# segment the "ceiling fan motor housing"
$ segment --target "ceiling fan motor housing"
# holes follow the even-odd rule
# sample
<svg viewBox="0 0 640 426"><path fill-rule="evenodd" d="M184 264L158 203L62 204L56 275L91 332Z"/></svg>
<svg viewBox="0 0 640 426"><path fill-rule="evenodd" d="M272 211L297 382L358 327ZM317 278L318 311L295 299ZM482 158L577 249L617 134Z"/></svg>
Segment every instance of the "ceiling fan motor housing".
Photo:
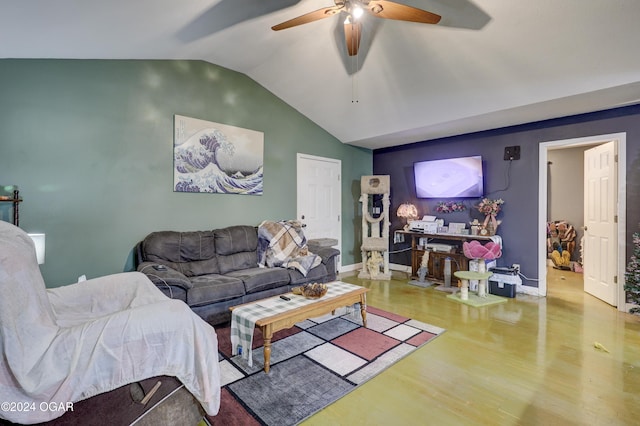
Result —
<svg viewBox="0 0 640 426"><path fill-rule="evenodd" d="M433 13L387 0L334 0L335 6L328 7L321 9L302 15L279 24L272 27L275 32L284 29L312 22L332 16L343 11L348 14L347 18L344 23L345 27L345 37L349 56L357 55L359 48L362 29L361 24L356 18L360 15L356 11L362 13L362 10L366 10L371 14L379 18L413 22L431 24L435 24L439 22L441 17Z"/></svg>

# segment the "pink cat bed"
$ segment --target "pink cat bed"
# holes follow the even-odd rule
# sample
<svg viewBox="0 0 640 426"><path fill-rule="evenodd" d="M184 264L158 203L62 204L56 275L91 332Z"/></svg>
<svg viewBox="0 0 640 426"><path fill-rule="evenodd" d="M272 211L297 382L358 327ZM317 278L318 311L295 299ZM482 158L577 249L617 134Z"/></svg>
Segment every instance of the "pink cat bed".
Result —
<svg viewBox="0 0 640 426"><path fill-rule="evenodd" d="M463 243L463 252L466 257L470 259L487 259L489 260L496 259L502 256L500 244L490 241L483 245L478 240L471 240L473 241Z"/></svg>

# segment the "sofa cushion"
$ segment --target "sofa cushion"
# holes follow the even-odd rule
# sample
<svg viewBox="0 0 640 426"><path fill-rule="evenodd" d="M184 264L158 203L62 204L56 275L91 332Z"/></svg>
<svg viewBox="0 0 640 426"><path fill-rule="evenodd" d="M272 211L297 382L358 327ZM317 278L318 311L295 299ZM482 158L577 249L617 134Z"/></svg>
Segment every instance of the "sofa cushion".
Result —
<svg viewBox="0 0 640 426"><path fill-rule="evenodd" d="M230 255L236 253L243 252L256 251L258 242L257 231L255 227L243 225L233 226L221 229L214 230L216 249L216 253L220 255Z"/></svg>
<svg viewBox="0 0 640 426"><path fill-rule="evenodd" d="M193 287L187 293L187 304L190 306L200 306L208 304L215 303L244 296L245 291L244 284L240 279L232 277L214 274L194 277L191 280Z"/></svg>
<svg viewBox="0 0 640 426"><path fill-rule="evenodd" d="M143 260L165 264L188 277L219 273L218 264L215 252L215 239L213 231L184 232L168 231L150 233L142 242L142 248Z"/></svg>
<svg viewBox="0 0 640 426"><path fill-rule="evenodd" d="M243 280L245 291L248 294L283 286L288 284L290 280L289 274L287 269L277 267L273 268L265 268L255 267L231 272L226 275Z"/></svg>
<svg viewBox="0 0 640 426"><path fill-rule="evenodd" d="M234 271L242 270L256 267L258 262L257 255L257 248L258 240L256 227L244 226L236 226L220 229L214 231L219 273L224 274Z"/></svg>

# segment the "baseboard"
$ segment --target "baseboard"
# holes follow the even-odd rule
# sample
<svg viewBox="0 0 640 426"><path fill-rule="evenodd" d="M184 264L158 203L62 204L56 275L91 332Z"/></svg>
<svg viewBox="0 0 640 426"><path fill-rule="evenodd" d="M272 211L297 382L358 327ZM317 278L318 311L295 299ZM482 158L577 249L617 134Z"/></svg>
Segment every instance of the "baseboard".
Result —
<svg viewBox="0 0 640 426"><path fill-rule="evenodd" d="M339 274L343 275L348 276L350 272L359 272L362 268L362 263L358 263L356 264L346 265L342 265L339 269ZM399 264L389 263L389 269L393 271L397 271L406 273L411 274L411 266Z"/></svg>
<svg viewBox="0 0 640 426"><path fill-rule="evenodd" d="M341 266L338 274L339 278L347 277L357 275L362 268L362 263L356 263L358 264L345 265ZM530 295L540 297L539 288L525 285L516 285L516 293ZM390 263L389 268L392 271L403 273L409 275L411 274L411 266L399 264ZM405 277L393 277L397 279L402 279Z"/></svg>
<svg viewBox="0 0 640 426"><path fill-rule="evenodd" d="M352 276L358 274L362 268L362 263L356 263L358 264L344 265L340 267L339 274L339 278ZM529 295L540 297L539 288L525 285L518 285L516 288L516 293L524 294ZM411 266L404 265L391 263L388 268L392 271L400 272L409 275L411 274Z"/></svg>
<svg viewBox="0 0 640 426"><path fill-rule="evenodd" d="M525 285L519 285L517 286L516 287L516 293L524 294L529 295L536 296L540 296L539 289L538 287L534 287Z"/></svg>
<svg viewBox="0 0 640 426"><path fill-rule="evenodd" d="M357 275L362 268L362 263L356 263L358 264L345 265L341 265L338 272L338 278L350 277L351 276Z"/></svg>
<svg viewBox="0 0 640 426"><path fill-rule="evenodd" d="M412 270L411 266L399 264L390 263L389 268L394 271L405 272L403 273L411 274Z"/></svg>

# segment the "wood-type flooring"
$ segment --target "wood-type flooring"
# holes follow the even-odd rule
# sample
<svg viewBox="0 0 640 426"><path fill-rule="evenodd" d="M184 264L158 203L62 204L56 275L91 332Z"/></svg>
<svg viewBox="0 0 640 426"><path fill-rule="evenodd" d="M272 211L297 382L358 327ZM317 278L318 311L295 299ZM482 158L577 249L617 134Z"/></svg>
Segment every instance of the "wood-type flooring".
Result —
<svg viewBox="0 0 640 426"><path fill-rule="evenodd" d="M640 317L621 312L583 291L581 274L549 268L548 273L548 296L544 298L520 294L506 303L477 308L446 299L447 293L406 284L408 279L399 276L390 281L361 280L352 275L342 280L371 288L367 298L370 305L445 328L446 332L428 345L410 355L354 391L307 420L302 425L635 425L640 424ZM596 342L602 345L608 352L595 347Z"/></svg>

